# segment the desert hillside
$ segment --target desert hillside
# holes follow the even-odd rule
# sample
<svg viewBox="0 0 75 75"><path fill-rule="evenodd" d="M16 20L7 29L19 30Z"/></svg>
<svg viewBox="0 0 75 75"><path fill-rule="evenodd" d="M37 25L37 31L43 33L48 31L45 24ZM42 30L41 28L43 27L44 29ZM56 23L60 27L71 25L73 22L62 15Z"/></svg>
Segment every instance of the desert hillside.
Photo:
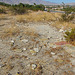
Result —
<svg viewBox="0 0 75 75"><path fill-rule="evenodd" d="M66 13L65 14L61 13L45 11L43 10L44 8L44 6L40 7L41 8L36 8L36 5L31 7L30 9L25 7L25 8L21 6L16 6L5 5L1 5L0 8L0 75L75 75L75 17L74 19L75 14L70 14L66 16L63 17ZM16 10L14 9L18 9L18 11ZM27 6L29 7L29 5ZM19 9L20 8L22 9ZM67 18L64 18L65 17Z"/></svg>

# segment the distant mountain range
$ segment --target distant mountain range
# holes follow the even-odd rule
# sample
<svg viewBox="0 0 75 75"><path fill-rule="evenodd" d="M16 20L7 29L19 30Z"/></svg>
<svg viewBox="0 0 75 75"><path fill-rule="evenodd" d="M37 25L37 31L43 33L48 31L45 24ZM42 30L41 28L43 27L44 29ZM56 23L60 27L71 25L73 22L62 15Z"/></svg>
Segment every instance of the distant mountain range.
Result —
<svg viewBox="0 0 75 75"><path fill-rule="evenodd" d="M75 1L74 3L66 3L66 5L75 5Z"/></svg>
<svg viewBox="0 0 75 75"><path fill-rule="evenodd" d="M10 4L17 4L21 3L28 4L34 4L34 3L38 4L51 5L61 5L59 4L48 1L42 0L0 0L0 2L2 2ZM74 3L66 3L66 5L75 5L75 1Z"/></svg>
<svg viewBox="0 0 75 75"><path fill-rule="evenodd" d="M51 5L58 5L56 3L48 2L50 1L40 0L0 0L0 2L4 2L10 4L17 4L21 3L28 4L34 4L34 3L38 4Z"/></svg>

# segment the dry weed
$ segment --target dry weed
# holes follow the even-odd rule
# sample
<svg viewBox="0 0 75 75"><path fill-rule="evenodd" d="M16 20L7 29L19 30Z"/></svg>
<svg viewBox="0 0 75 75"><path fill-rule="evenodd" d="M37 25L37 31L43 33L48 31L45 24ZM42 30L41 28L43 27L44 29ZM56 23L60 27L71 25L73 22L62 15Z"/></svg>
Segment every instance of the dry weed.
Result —
<svg viewBox="0 0 75 75"><path fill-rule="evenodd" d="M25 28L24 34L26 34L28 36L35 37L39 37L39 35L34 28L27 28L26 30Z"/></svg>
<svg viewBox="0 0 75 75"><path fill-rule="evenodd" d="M2 20L7 19L5 14L0 14L0 20Z"/></svg>
<svg viewBox="0 0 75 75"><path fill-rule="evenodd" d="M64 27L64 30L70 28L75 28L75 24L74 24L70 22L65 22L55 21L57 22L53 22L52 26L53 26L59 29L63 27Z"/></svg>
<svg viewBox="0 0 75 75"><path fill-rule="evenodd" d="M19 27L18 27L14 25L9 26L11 27L6 27L4 28L2 33L1 38L12 37L19 34L20 32L20 31Z"/></svg>
<svg viewBox="0 0 75 75"><path fill-rule="evenodd" d="M47 21L54 21L58 18L60 17L57 15L61 15L58 13L54 13L44 12L38 11L40 12L34 12L22 15L17 15L16 18L17 21L20 22L26 21L27 22L34 22Z"/></svg>
<svg viewBox="0 0 75 75"><path fill-rule="evenodd" d="M16 16L16 20L21 23L21 22L25 23L26 22L52 22L52 24L51 25L58 28L58 29L62 27L64 27L64 29L73 28L75 28L75 24L74 24L71 22L66 22L60 21L61 17L62 14L60 13L53 13L47 12L37 11L39 12L34 12L22 15L18 15Z"/></svg>

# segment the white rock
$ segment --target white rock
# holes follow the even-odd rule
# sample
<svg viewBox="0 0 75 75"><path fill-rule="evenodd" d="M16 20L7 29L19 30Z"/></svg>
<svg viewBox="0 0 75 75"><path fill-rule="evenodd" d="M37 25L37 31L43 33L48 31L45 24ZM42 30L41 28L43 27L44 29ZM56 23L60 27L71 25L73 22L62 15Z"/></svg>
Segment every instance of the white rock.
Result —
<svg viewBox="0 0 75 75"><path fill-rule="evenodd" d="M55 55L55 53L53 52L50 53L53 55Z"/></svg>
<svg viewBox="0 0 75 75"><path fill-rule="evenodd" d="M0 64L0 69L2 66L2 64Z"/></svg>
<svg viewBox="0 0 75 75"><path fill-rule="evenodd" d="M2 64L0 64L0 68L1 68L5 65Z"/></svg>
<svg viewBox="0 0 75 75"><path fill-rule="evenodd" d="M14 43L14 40L11 40L11 43Z"/></svg>
<svg viewBox="0 0 75 75"><path fill-rule="evenodd" d="M26 39L21 40L22 42L27 43L29 41Z"/></svg>
<svg viewBox="0 0 75 75"><path fill-rule="evenodd" d="M64 32L64 30L62 29L60 29L59 32Z"/></svg>
<svg viewBox="0 0 75 75"><path fill-rule="evenodd" d="M54 45L53 44L53 48L56 48L58 46Z"/></svg>
<svg viewBox="0 0 75 75"><path fill-rule="evenodd" d="M39 52L39 49L38 48L34 48L35 53L36 52Z"/></svg>
<svg viewBox="0 0 75 75"><path fill-rule="evenodd" d="M38 66L36 64L32 64L32 68L33 70Z"/></svg>
<svg viewBox="0 0 75 75"><path fill-rule="evenodd" d="M61 41L64 39L62 37L58 39Z"/></svg>
<svg viewBox="0 0 75 75"><path fill-rule="evenodd" d="M75 57L75 54L72 53L71 56L74 57Z"/></svg>
<svg viewBox="0 0 75 75"><path fill-rule="evenodd" d="M30 67L30 64L26 65L29 67Z"/></svg>
<svg viewBox="0 0 75 75"><path fill-rule="evenodd" d="M50 37L52 36L47 36L48 39L52 38Z"/></svg>
<svg viewBox="0 0 75 75"><path fill-rule="evenodd" d="M32 55L36 55L36 53L32 53Z"/></svg>
<svg viewBox="0 0 75 75"><path fill-rule="evenodd" d="M75 60L73 59L71 59L72 66L73 65L75 65Z"/></svg>
<svg viewBox="0 0 75 75"><path fill-rule="evenodd" d="M26 51L26 48L23 48L24 51Z"/></svg>
<svg viewBox="0 0 75 75"><path fill-rule="evenodd" d="M64 34L66 31L68 30L64 30Z"/></svg>

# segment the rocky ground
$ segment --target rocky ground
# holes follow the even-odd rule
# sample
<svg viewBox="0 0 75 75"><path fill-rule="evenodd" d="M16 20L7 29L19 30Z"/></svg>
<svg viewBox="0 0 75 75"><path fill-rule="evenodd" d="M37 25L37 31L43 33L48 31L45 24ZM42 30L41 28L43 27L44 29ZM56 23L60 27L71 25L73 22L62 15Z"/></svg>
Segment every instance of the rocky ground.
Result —
<svg viewBox="0 0 75 75"><path fill-rule="evenodd" d="M16 21L15 25L19 28L20 28L20 29L19 33L14 36L10 37L9 38L10 33L7 38L2 38L3 35L8 34L3 31L6 27L7 29L11 26L11 18L8 19L10 20L1 20L0 23L0 75L75 75L75 46L69 45L71 44L66 43L65 38L63 36L65 31L61 30L63 29L58 30L54 27L53 27L48 23L17 23Z"/></svg>

